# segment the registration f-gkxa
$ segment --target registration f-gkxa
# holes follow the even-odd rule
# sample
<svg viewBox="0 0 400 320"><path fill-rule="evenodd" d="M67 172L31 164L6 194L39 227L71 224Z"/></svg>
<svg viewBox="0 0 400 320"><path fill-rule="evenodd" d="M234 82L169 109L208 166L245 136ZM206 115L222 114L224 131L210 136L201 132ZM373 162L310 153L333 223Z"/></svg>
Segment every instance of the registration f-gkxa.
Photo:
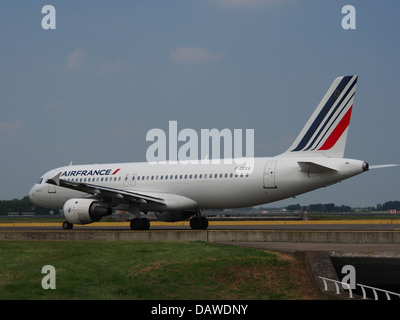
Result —
<svg viewBox="0 0 400 320"><path fill-rule="evenodd" d="M130 211L135 217L130 224L132 230L144 230L150 228L150 221L145 217L148 212L153 212L159 220L171 222L190 219L191 229L206 229L209 221L200 213L204 209L221 209L247 207L273 202L331 185L369 170L369 164L363 161L343 158L358 76L344 76L335 79L302 130L289 149L278 156L254 158L243 166L238 166L239 161L221 161L217 165L214 161L207 163L163 163L159 164L141 163L119 163L84 165L73 165L57 168L45 173L29 192L30 199L38 206L54 209L62 209L66 220L63 224L63 228L69 229L75 224L88 224L99 220L117 210Z"/></svg>

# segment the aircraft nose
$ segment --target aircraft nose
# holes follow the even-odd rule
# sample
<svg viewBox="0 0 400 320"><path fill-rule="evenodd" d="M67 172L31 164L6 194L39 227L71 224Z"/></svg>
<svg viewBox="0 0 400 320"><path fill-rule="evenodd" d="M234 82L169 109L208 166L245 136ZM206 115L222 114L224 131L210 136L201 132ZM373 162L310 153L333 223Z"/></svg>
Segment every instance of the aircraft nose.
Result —
<svg viewBox="0 0 400 320"><path fill-rule="evenodd" d="M34 185L29 192L29 198L31 201L32 202L35 204L36 204L37 200L35 197L36 189L36 185Z"/></svg>

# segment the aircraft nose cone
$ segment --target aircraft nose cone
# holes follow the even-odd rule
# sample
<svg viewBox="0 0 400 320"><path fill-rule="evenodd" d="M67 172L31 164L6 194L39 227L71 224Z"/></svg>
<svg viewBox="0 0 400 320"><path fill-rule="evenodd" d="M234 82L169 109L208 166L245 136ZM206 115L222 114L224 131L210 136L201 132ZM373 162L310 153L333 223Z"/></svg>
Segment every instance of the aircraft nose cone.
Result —
<svg viewBox="0 0 400 320"><path fill-rule="evenodd" d="M35 186L33 186L29 192L29 198L31 201L32 202L36 204L35 193Z"/></svg>

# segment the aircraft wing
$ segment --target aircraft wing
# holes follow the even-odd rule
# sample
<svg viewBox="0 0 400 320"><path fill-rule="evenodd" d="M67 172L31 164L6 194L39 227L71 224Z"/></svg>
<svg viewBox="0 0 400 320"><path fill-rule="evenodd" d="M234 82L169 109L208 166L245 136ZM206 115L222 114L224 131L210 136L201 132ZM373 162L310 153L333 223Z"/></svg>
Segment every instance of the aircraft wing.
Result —
<svg viewBox="0 0 400 320"><path fill-rule="evenodd" d="M123 200L126 200L130 202L135 202L141 204L151 203L166 204L165 200L161 198L146 193L140 192L135 192L102 186L86 183L81 183L69 181L60 178L61 172L52 178L47 180L46 183L66 188L83 192L88 193L100 198L111 198Z"/></svg>

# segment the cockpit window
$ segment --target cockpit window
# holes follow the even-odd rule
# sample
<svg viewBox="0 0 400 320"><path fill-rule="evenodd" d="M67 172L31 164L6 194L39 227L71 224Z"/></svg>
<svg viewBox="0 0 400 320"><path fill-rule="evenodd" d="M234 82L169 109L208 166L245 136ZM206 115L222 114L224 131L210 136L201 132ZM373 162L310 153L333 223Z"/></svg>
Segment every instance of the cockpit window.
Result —
<svg viewBox="0 0 400 320"><path fill-rule="evenodd" d="M38 184L41 184L43 180L43 178L40 178L39 182L38 180Z"/></svg>

